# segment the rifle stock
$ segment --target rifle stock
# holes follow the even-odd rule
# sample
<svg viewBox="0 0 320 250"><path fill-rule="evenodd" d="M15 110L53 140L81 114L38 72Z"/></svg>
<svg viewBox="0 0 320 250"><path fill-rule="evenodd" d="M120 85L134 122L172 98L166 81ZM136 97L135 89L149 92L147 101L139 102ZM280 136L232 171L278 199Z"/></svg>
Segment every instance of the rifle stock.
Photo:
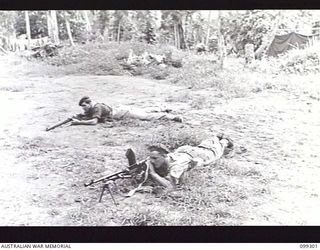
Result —
<svg viewBox="0 0 320 250"><path fill-rule="evenodd" d="M72 121L72 118L69 118L63 121L48 128L46 128L46 131L49 131L54 129L67 123Z"/></svg>

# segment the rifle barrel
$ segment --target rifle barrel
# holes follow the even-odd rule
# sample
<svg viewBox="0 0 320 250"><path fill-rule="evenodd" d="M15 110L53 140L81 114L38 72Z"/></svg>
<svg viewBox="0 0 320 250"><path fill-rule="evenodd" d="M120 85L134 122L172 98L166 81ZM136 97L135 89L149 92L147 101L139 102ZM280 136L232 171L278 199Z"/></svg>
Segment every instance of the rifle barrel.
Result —
<svg viewBox="0 0 320 250"><path fill-rule="evenodd" d="M46 128L46 131L49 131L54 129L67 123L73 120L71 119L73 118L69 118L63 121L48 128Z"/></svg>

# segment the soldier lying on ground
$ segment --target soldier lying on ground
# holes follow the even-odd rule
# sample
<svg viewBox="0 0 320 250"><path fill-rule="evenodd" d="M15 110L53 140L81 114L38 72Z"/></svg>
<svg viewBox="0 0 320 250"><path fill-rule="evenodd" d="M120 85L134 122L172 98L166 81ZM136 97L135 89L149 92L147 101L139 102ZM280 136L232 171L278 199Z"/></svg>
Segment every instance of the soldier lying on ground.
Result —
<svg viewBox="0 0 320 250"><path fill-rule="evenodd" d="M170 153L164 147L156 147L154 146L149 148L151 152L148 162L147 162L149 170L149 178L153 180L155 183L170 189L174 189L180 183L184 173L190 169L205 166L209 166L213 164L224 155L230 154L234 148L231 139L221 134L219 134L209 139L204 140L196 147L186 145L178 148L174 152Z"/></svg>
<svg viewBox="0 0 320 250"><path fill-rule="evenodd" d="M85 113L78 115L72 119L71 125L94 125L98 123L103 123L107 121L115 120L119 120L127 117L137 119L150 121L151 120L158 120L162 119L167 120L172 120L178 122L182 122L182 118L169 113L172 110L166 109L155 108L145 109L140 109L127 107L123 106L118 108L113 108L103 103L99 103L93 104L91 99L87 95L79 100L79 106L81 106Z"/></svg>

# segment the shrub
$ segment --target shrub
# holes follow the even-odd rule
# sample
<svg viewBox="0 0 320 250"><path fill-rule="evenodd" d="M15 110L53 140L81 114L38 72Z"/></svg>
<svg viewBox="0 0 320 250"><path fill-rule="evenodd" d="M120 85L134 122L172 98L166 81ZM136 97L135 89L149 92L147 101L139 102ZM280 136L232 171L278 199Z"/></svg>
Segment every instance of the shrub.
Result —
<svg viewBox="0 0 320 250"><path fill-rule="evenodd" d="M189 128L185 128L179 129L172 127L169 129L167 128L159 130L152 138L150 142L149 141L149 145L155 145L160 143L166 146L171 150L173 150L179 147L184 145L188 145L195 146L200 144L200 143L206 136L203 131L198 130Z"/></svg>
<svg viewBox="0 0 320 250"><path fill-rule="evenodd" d="M291 49L285 53L281 54L277 57L265 57L260 61L256 61L256 65L254 67L255 71L264 73L269 74L279 74L286 73L294 74L296 73L301 74L316 73L320 72L320 43L308 47L304 49Z"/></svg>
<svg viewBox="0 0 320 250"><path fill-rule="evenodd" d="M300 50L298 49L290 51L283 55L284 56L279 57L279 59L282 63L280 69L287 73L299 73L303 74L312 73L316 73L320 72L320 52L319 54L320 45L316 46L310 47L304 50Z"/></svg>

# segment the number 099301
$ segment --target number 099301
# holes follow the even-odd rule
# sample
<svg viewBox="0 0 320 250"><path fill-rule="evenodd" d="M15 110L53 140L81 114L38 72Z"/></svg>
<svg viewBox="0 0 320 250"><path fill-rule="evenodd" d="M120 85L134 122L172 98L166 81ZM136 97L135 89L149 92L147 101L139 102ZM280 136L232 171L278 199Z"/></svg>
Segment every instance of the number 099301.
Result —
<svg viewBox="0 0 320 250"><path fill-rule="evenodd" d="M316 249L317 248L317 244L300 244L300 248L311 249Z"/></svg>

